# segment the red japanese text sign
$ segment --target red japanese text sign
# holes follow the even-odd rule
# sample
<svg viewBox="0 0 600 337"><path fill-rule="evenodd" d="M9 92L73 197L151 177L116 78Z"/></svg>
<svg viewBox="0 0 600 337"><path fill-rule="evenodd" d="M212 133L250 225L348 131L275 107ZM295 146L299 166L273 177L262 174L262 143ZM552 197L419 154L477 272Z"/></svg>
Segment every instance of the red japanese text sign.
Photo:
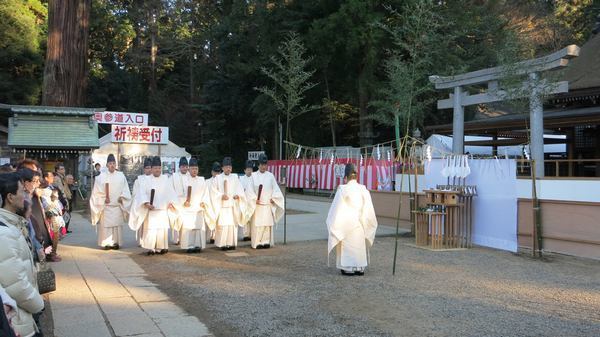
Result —
<svg viewBox="0 0 600 337"><path fill-rule="evenodd" d="M111 133L111 141L115 143L130 143L153 144L168 144L169 140L169 128L165 127L125 125L113 125Z"/></svg>

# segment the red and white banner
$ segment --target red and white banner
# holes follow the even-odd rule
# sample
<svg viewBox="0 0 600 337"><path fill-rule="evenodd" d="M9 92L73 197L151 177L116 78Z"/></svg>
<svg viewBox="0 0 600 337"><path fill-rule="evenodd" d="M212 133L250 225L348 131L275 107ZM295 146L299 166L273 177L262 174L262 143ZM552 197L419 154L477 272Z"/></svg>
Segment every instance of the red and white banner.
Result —
<svg viewBox="0 0 600 337"><path fill-rule="evenodd" d="M355 163L358 173L358 181L366 186L370 190L393 190L394 166L394 162L383 160L367 159L362 161L345 158L346 159L326 160L309 159L305 160L300 159L296 160L272 160L268 162L268 169L280 183L284 182L282 171L287 169L287 186L291 188L315 189L326 190L335 190L343 181L345 165L350 162Z"/></svg>
<svg viewBox="0 0 600 337"><path fill-rule="evenodd" d="M153 144L169 144L169 127L137 126L129 126L113 125L111 132L111 141L114 143L130 143Z"/></svg>
<svg viewBox="0 0 600 337"><path fill-rule="evenodd" d="M130 125L139 125L148 126L148 114L142 113L119 112L107 111L103 111L101 112L97 112L94 114L94 118L98 123L105 124Z"/></svg>

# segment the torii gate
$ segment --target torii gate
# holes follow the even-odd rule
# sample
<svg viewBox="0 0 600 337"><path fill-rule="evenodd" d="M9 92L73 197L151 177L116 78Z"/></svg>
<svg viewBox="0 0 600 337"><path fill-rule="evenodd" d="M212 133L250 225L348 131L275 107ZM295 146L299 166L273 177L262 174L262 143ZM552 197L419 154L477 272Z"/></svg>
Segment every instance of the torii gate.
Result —
<svg viewBox="0 0 600 337"><path fill-rule="evenodd" d="M501 101L509 98L509 93L498 86L498 80L504 78L511 69L515 69L509 75L527 75L529 79L523 82L523 93L521 97L529 96L530 114L531 140L530 147L531 157L536 163L536 174L539 178L544 176L544 131L542 94L552 94L568 92L568 81L562 81L550 84L544 83L539 84L539 73L567 66L570 59L579 55L580 48L575 45L570 45L560 50L547 56L516 63L509 68L505 67L497 67L485 69L454 76L441 77L436 75L429 77L430 82L434 84L436 89L454 89L449 99L438 100L437 109L446 109L453 108L453 154L464 154L464 110L465 106ZM470 95L462 89L466 86L481 84L487 82L487 92ZM550 88L549 92L544 92L544 87Z"/></svg>

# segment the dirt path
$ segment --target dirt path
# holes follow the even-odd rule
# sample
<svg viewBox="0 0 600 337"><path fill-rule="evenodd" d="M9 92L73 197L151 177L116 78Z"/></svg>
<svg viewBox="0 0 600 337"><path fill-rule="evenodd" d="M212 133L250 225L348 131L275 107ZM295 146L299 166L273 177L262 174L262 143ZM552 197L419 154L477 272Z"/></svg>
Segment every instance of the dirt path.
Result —
<svg viewBox="0 0 600 337"><path fill-rule="evenodd" d="M152 257L137 255L131 256L148 274L150 279L187 311L207 324L216 336L533 336L600 336L600 262L556 256L549 262L542 262L500 251L476 248L468 251L432 252L407 246L411 239L402 239L396 277L391 275L394 238L377 238L371 254L371 266L364 277L342 277L334 267L334 256L331 257L332 267L326 267L326 241L299 242L264 250L238 249L233 256L211 248L200 254L190 255L175 253Z"/></svg>

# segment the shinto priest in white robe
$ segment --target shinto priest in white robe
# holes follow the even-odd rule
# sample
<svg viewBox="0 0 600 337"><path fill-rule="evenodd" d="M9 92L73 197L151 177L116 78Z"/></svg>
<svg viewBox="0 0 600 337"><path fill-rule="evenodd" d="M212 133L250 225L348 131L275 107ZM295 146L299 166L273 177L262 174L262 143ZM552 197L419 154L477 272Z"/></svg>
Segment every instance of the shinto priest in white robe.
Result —
<svg viewBox="0 0 600 337"><path fill-rule="evenodd" d="M252 175L249 176L245 174L239 177L239 178L242 185L244 191L247 192L248 188L249 187L251 183ZM244 224L243 229L243 235L242 233L243 238L247 238L251 237L250 222L250 217L248 217L248 221ZM244 169L253 169L253 161L249 160L246 163L246 168Z"/></svg>
<svg viewBox="0 0 600 337"><path fill-rule="evenodd" d="M252 248L257 248L257 246L274 245L274 235L273 226L281 219L284 214L284 197L273 174L267 171L263 173L257 171L252 174L251 179L251 183L246 192L248 203L248 207L247 216L250 217L251 235L251 244ZM258 200L259 189L262 184L262 189L260 193L260 200Z"/></svg>
<svg viewBox="0 0 600 337"><path fill-rule="evenodd" d="M132 200L128 184L126 178L122 172L117 171L111 172L107 171L100 174L95 180L90 200L91 222L93 226L97 225L97 230L98 238L97 242L99 246L104 247L122 244L122 227L127 221ZM108 184L109 195L109 203L106 203L106 184Z"/></svg>
<svg viewBox="0 0 600 337"><path fill-rule="evenodd" d="M186 157L181 157L179 163L180 172L174 172L170 178L175 192L180 201L186 198L186 190L189 185L188 179L190 178L189 172L181 173L181 166L188 166L188 162ZM177 223L172 230L172 238L173 242L177 244L180 240L179 229L177 228L181 228L181 224ZM179 219L175 221L179 222Z"/></svg>
<svg viewBox="0 0 600 337"><path fill-rule="evenodd" d="M211 201L216 219L215 244L218 247L237 247L238 226L242 227L246 219L245 215L246 201L245 194L237 175L233 173L226 175L223 173L213 178L211 190ZM230 198L227 200L222 200L223 195L227 195ZM227 190L223 189L226 181ZM240 197L235 201L234 196Z"/></svg>
<svg viewBox="0 0 600 337"><path fill-rule="evenodd" d="M206 213L207 217L205 218L206 222L206 235L207 239L215 240L215 232L216 228L217 216L218 215L215 211L214 205L212 203L213 183L214 185L216 181L216 177L222 172L221 165L217 162L213 162L211 170L212 177L206 180L207 190L208 196L211 201L212 202L208 205L208 209Z"/></svg>
<svg viewBox="0 0 600 337"><path fill-rule="evenodd" d="M340 185L337 190L326 221L329 234L328 239L328 256L335 247L336 251L336 264L337 268L347 272L362 272L366 268L368 261L368 250L373 244L377 226L377 221L370 194L364 185L359 184L354 178L346 184Z"/></svg>
<svg viewBox="0 0 600 337"><path fill-rule="evenodd" d="M134 202L134 206L138 215L137 221L133 225L132 230L137 230L143 225L141 241L142 247L149 250L157 250L168 249L168 231L177 218L177 213L169 209L169 205L177 203L177 198L170 180L166 175L161 174L157 177L153 175L145 179L145 182L138 191ZM153 203L154 209L152 210L148 209L144 204L150 202L152 189L155 190Z"/></svg>
<svg viewBox="0 0 600 337"><path fill-rule="evenodd" d="M147 174L139 175L134 182L132 190L132 200L136 200L136 196L143 187L145 180L151 176L151 173ZM136 228L135 223L137 223L139 216L137 212L137 209L132 201L132 206L130 211L129 220L128 224L130 228ZM136 239L141 246L141 237L143 230L143 223L136 231ZM151 158L146 158L144 161L144 170L150 169L151 165Z"/></svg>
<svg viewBox="0 0 600 337"><path fill-rule="evenodd" d="M177 224L180 236L180 248L187 249L199 248L204 249L206 245L205 228L206 219L211 217L207 214L210 210L210 197L206 182L204 178L199 176L193 177L189 176L188 183L191 188L189 205L186 205L187 197L187 186L186 189L186 198L177 207L179 210L179 220Z"/></svg>

